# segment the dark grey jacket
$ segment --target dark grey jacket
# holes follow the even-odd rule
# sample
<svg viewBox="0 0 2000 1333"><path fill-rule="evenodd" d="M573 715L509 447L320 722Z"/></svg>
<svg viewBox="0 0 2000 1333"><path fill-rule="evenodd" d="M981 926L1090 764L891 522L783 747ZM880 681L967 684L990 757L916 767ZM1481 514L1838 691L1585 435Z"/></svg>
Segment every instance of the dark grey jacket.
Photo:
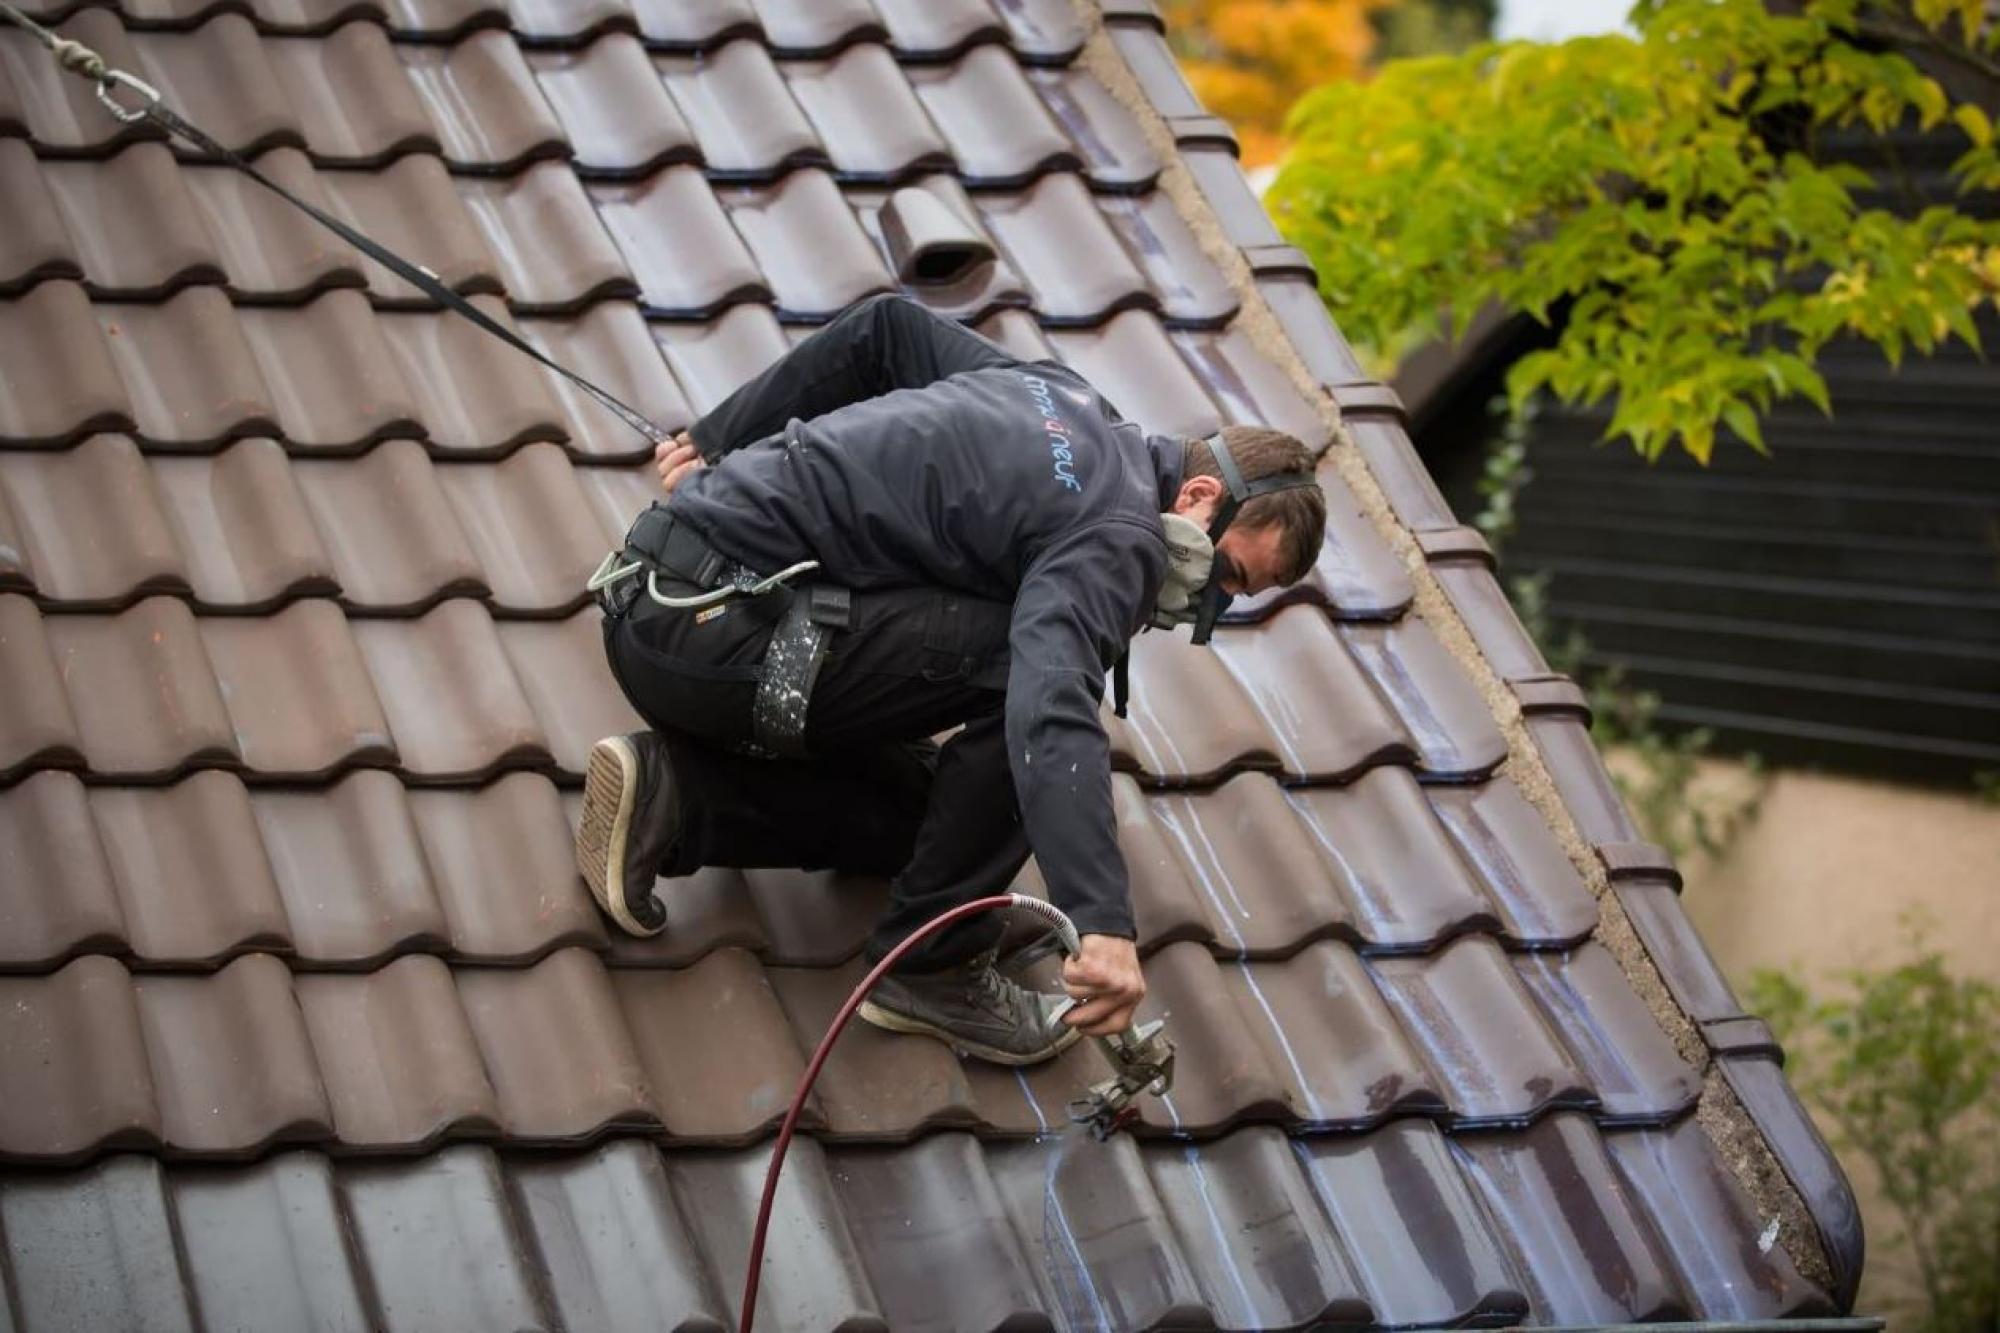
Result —
<svg viewBox="0 0 2000 1333"><path fill-rule="evenodd" d="M1181 484L1182 443L1127 423L1079 374L1053 361L1028 362L905 298L880 295L852 307L692 425L693 439L711 464L678 486L670 506L724 554L762 573L814 558L830 580L855 589L934 584L1013 604L1005 721L1014 787L1029 840L1054 900L1083 932L1134 936L1125 866L1116 844L1107 741L1099 714L1106 672L1147 619L1168 563L1160 519Z"/></svg>

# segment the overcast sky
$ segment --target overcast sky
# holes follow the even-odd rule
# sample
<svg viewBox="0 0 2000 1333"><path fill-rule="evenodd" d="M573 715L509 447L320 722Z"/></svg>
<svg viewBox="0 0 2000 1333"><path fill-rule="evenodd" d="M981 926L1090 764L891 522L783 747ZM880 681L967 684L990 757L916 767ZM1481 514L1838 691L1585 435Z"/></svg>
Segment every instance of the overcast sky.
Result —
<svg viewBox="0 0 2000 1333"><path fill-rule="evenodd" d="M1617 30L1630 6L1630 0L1501 0L1495 36L1503 38L1558 40L1574 36L1602 33Z"/></svg>

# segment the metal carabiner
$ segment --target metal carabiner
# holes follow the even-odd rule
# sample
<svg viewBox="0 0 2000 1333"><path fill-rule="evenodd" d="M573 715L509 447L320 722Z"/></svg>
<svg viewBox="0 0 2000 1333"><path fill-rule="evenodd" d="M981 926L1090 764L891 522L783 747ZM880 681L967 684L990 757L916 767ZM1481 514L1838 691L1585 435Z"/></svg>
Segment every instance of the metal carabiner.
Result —
<svg viewBox="0 0 2000 1333"><path fill-rule="evenodd" d="M107 69L98 80L96 93L99 101L121 122L131 124L146 119L163 98L157 89L123 70ZM142 99L138 106L128 109L113 96L114 84L131 90Z"/></svg>

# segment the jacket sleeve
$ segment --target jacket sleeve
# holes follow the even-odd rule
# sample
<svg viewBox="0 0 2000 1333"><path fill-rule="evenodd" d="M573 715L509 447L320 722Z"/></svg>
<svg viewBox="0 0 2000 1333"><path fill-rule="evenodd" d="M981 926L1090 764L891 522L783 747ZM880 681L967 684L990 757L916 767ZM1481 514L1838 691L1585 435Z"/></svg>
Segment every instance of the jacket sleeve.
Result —
<svg viewBox="0 0 2000 1333"><path fill-rule="evenodd" d="M994 343L905 297L885 293L856 303L739 388L689 428L700 455L712 462L735 450L775 434L794 418L805 420L897 389L922 387L966 370L1018 364L1018 360Z"/></svg>
<svg viewBox="0 0 2000 1333"><path fill-rule="evenodd" d="M1005 722L1010 765L1028 839L1054 903L1070 915L1079 932L1136 938L1126 868L1118 846L1110 782L1109 747L1099 712L1106 672L1125 645L1137 616L1138 599L1158 584L1165 556L1158 535L1137 524L1114 520L1086 529L1047 551L1031 564L1018 590L1010 630L1010 664Z"/></svg>

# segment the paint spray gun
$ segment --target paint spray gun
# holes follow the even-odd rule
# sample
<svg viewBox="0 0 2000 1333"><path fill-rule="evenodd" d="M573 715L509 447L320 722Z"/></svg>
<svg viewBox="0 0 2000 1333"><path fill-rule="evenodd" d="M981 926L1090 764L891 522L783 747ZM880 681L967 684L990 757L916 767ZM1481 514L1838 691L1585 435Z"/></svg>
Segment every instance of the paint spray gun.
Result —
<svg viewBox="0 0 2000 1333"><path fill-rule="evenodd" d="M1172 1087L1176 1047L1164 1034L1164 1020L1154 1020L1111 1036L1094 1038L1113 1071L1113 1076L1090 1086L1083 1096L1071 1100L1066 1109L1071 1122L1088 1125L1096 1139L1103 1142L1138 1116L1137 1097L1147 1093L1164 1096ZM1072 958L1081 952L1080 938L1068 916L1052 904L1017 893L1008 896L1012 907L1040 920L1051 932L1040 944L1020 951L1016 962L1024 963L1053 951ZM1068 999L1057 1012L1058 1018L1078 1002Z"/></svg>
<svg viewBox="0 0 2000 1333"><path fill-rule="evenodd" d="M1096 1139L1103 1142L1138 1116L1137 1097L1145 1093L1164 1096L1172 1087L1176 1048L1164 1034L1164 1020L1155 1020L1114 1035L1095 1038L1114 1071L1114 1076L1091 1086L1084 1096L1072 1100L1067 1107L1071 1122L1088 1125Z"/></svg>

